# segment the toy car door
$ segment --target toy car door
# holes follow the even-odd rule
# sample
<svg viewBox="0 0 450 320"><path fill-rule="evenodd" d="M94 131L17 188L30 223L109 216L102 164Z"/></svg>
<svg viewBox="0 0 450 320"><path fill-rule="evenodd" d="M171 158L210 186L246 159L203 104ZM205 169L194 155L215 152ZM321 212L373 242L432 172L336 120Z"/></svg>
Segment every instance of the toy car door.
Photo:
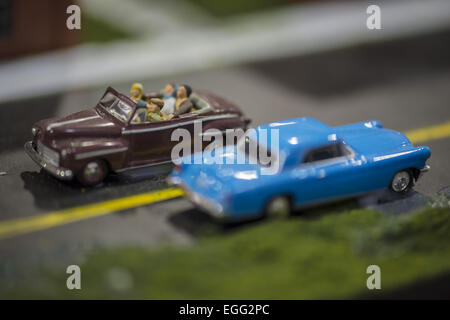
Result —
<svg viewBox="0 0 450 320"><path fill-rule="evenodd" d="M197 117L195 114L191 116L179 117L170 120L139 123L134 123L131 120L130 124L122 134L131 135L131 166L136 166L166 162L171 161L171 153L172 149L179 141L173 139L173 132L178 129L185 129L189 134L189 138L192 138L194 131L194 122Z"/></svg>
<svg viewBox="0 0 450 320"><path fill-rule="evenodd" d="M298 170L303 170L306 178L301 181L301 191L299 192L296 200L302 204L311 202L311 203L319 201L344 197L357 193L361 187L358 177L359 163L355 159L355 152L338 141L312 150L306 153Z"/></svg>

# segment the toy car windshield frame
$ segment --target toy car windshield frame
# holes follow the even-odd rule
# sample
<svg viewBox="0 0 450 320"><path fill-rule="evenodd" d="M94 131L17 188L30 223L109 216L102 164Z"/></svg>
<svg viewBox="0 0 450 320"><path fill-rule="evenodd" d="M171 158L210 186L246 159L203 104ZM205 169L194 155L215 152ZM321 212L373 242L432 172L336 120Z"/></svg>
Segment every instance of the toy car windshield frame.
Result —
<svg viewBox="0 0 450 320"><path fill-rule="evenodd" d="M135 103L131 103L127 101L120 96L109 90L108 90L99 101L99 105L106 111L115 118L125 124L129 124L130 120L134 114L136 107Z"/></svg>

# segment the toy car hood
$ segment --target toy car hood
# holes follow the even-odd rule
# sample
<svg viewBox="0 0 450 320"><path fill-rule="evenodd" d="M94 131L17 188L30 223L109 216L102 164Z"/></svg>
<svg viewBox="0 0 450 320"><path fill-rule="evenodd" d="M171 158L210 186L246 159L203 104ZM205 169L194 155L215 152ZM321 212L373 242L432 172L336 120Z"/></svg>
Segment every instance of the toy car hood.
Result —
<svg viewBox="0 0 450 320"><path fill-rule="evenodd" d="M38 131L38 135L45 139L50 138L66 138L92 136L112 136L120 134L122 127L117 123L106 117L101 115L94 109L90 109L75 113L66 117L48 119L39 121L32 127Z"/></svg>

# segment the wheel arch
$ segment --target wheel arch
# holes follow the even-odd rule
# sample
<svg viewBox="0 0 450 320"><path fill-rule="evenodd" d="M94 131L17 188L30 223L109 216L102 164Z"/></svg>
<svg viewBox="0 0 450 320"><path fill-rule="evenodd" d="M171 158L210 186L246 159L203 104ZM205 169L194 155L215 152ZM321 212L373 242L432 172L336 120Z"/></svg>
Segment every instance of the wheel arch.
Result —
<svg viewBox="0 0 450 320"><path fill-rule="evenodd" d="M415 167L412 167L404 170L409 170L411 173L414 179L414 181L417 181L420 175L420 169L419 169Z"/></svg>

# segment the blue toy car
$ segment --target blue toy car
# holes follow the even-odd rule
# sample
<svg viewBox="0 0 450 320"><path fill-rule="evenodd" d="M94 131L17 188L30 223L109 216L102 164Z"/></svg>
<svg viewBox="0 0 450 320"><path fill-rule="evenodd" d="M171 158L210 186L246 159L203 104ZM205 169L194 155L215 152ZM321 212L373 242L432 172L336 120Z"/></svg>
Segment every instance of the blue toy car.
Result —
<svg viewBox="0 0 450 320"><path fill-rule="evenodd" d="M236 145L227 145L212 152L192 155L202 157L202 164L186 164L187 160L177 166L169 177L169 183L183 188L188 198L194 203L216 217L230 220L255 218L263 215L274 216L287 215L294 209L334 200L358 195L381 189L390 188L393 192L403 193L408 191L423 172L429 170L426 160L430 157L431 151L427 146L414 147L404 134L384 128L377 120L336 127L332 127L312 118L297 118L267 124L257 127L252 135L243 135ZM217 152L225 159L231 156L236 158L240 149L248 153L248 144L254 139L259 139L264 128L267 134L265 145L262 138L258 140L257 149L265 149L270 154L273 140L278 139L278 151L276 156L271 158L271 162L277 162L277 171L273 174L262 174L261 168L267 165L258 160L239 164L223 162L222 164L211 163Z"/></svg>

